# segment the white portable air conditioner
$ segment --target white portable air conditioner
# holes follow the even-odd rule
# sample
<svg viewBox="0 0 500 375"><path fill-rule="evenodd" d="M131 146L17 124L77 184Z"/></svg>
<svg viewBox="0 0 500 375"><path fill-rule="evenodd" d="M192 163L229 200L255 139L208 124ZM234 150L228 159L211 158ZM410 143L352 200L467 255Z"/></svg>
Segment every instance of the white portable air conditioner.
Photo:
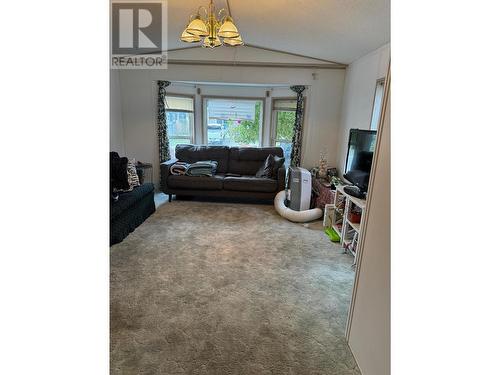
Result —
<svg viewBox="0 0 500 375"><path fill-rule="evenodd" d="M297 167L291 167L288 172L289 204L289 208L296 211L310 210L311 190L312 182L311 177L311 173L307 170L303 168Z"/></svg>

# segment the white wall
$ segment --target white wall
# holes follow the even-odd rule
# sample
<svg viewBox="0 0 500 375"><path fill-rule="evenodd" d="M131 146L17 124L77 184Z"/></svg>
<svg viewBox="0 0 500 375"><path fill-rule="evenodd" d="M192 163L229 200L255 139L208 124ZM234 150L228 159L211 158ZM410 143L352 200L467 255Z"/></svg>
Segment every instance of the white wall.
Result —
<svg viewBox="0 0 500 375"><path fill-rule="evenodd" d="M345 70L299 68L204 66L176 65L171 64L166 70L120 70L120 79L125 148L128 157L134 157L139 160L154 163L155 183L159 183L159 162L157 137L156 133L157 91L156 80L203 82L211 83L216 82L247 84L258 84L269 85L269 87L229 87L223 88L211 85L201 85L203 95L265 96L265 91L273 85L289 86L297 84L308 85L305 93L307 97L303 139L302 160L303 166L308 168L317 165L322 148L327 151L333 165L337 154L337 134L340 123L340 116ZM167 91L173 93L192 93L194 87L173 84ZM274 89L271 94L276 97L281 96L294 96L290 89ZM200 57L212 52L199 48L189 53L198 53ZM201 110L201 101L197 100L196 110ZM270 111L266 111L266 118L270 119ZM316 72L316 79L312 76ZM202 124L195 124L198 128Z"/></svg>
<svg viewBox="0 0 500 375"><path fill-rule="evenodd" d="M342 110L342 114L339 131L336 160L336 163L340 173L344 173L345 160L347 153L349 134L350 129L354 128L363 129L369 129L370 125L376 86L376 81L386 75L390 57L390 45L387 44L351 63L347 69L343 97Z"/></svg>
<svg viewBox="0 0 500 375"><path fill-rule="evenodd" d="M121 156L125 154L125 147L124 130L122 120L121 96L120 89L119 74L117 70L110 70L110 151L117 151Z"/></svg>
<svg viewBox="0 0 500 375"><path fill-rule="evenodd" d="M323 61L312 58L307 58L274 51L273 52L259 48L245 46L235 48L218 48L211 50L205 49L201 50L199 47L170 52L168 56L169 60L194 60L217 61L232 61L266 63L311 64L328 65L328 62Z"/></svg>
<svg viewBox="0 0 500 375"><path fill-rule="evenodd" d="M367 204L368 215L364 224L364 236L361 240L360 244L358 265L353 298L350 314L350 329L348 333L348 343L363 375L390 375L390 186L390 87L389 98L384 122L379 132L378 142Z"/></svg>

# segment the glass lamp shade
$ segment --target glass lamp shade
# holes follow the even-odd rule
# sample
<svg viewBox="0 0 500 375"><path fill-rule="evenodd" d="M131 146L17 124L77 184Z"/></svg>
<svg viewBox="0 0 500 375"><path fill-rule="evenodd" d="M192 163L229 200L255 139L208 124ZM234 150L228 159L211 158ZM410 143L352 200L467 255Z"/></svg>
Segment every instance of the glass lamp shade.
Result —
<svg viewBox="0 0 500 375"><path fill-rule="evenodd" d="M228 16L229 17L226 17L225 21L220 28L218 34L219 37L228 38L235 38L239 36L240 35L238 30L235 25L232 18Z"/></svg>
<svg viewBox="0 0 500 375"><path fill-rule="evenodd" d="M224 39L224 43L225 45L234 46L240 46L244 44L243 40L242 40L241 36L239 36L235 38L226 38Z"/></svg>
<svg viewBox="0 0 500 375"><path fill-rule="evenodd" d="M206 37L202 45L205 48L213 48L218 47L222 45L222 43L218 37L214 38L212 38Z"/></svg>
<svg viewBox="0 0 500 375"><path fill-rule="evenodd" d="M198 15L190 22L185 31L190 34L200 37L204 37L209 35L209 31L205 22L201 19L199 15Z"/></svg>
<svg viewBox="0 0 500 375"><path fill-rule="evenodd" d="M189 43L193 43L200 42L201 40L201 38L199 36L193 35L184 30L180 38L181 41Z"/></svg>

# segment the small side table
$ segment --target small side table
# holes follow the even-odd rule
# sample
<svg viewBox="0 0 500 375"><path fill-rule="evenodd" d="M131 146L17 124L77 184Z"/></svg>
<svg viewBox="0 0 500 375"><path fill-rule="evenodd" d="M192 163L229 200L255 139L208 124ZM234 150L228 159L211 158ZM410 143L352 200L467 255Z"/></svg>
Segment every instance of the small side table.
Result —
<svg viewBox="0 0 500 375"><path fill-rule="evenodd" d="M140 178L140 183L142 184L144 183L146 170L148 170L150 171L149 176L149 180L152 184L153 182L153 166L151 163L147 163L137 162L135 166L138 171L142 171L142 175Z"/></svg>
<svg viewBox="0 0 500 375"><path fill-rule="evenodd" d="M334 193L331 189L331 185L329 181L312 177L312 189L316 196L315 195L314 207L324 209L326 204L332 204L334 200Z"/></svg>

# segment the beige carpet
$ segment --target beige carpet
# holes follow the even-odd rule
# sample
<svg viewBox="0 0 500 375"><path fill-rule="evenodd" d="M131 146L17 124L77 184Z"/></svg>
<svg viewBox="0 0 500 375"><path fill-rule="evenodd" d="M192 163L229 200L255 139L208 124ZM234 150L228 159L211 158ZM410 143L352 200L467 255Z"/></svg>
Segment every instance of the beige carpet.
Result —
<svg viewBox="0 0 500 375"><path fill-rule="evenodd" d="M123 242L111 247L111 374L120 374L263 374L360 374L344 338L344 330L354 275L351 257L343 253L339 246L332 244L322 232L320 222L307 226L291 223L280 217L271 205L259 205L186 201L174 201L163 206Z"/></svg>

